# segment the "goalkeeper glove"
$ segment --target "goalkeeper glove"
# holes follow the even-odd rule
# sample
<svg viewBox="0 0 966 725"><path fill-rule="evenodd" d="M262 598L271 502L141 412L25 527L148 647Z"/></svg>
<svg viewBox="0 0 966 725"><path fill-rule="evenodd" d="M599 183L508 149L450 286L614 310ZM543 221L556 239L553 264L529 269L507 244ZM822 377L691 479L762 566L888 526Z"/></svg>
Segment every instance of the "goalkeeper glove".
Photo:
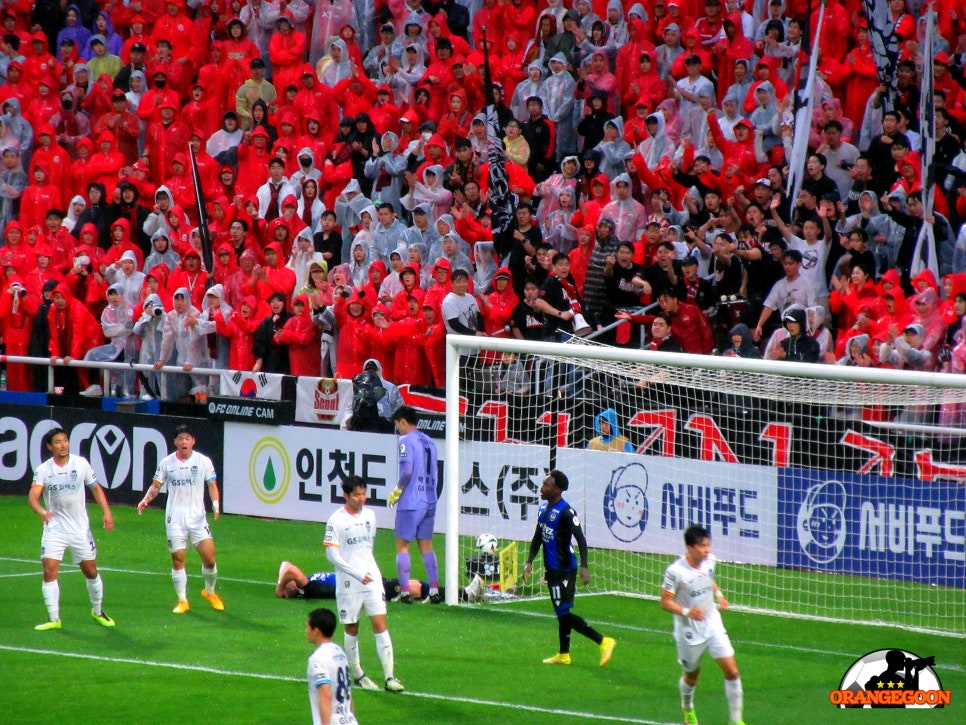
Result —
<svg viewBox="0 0 966 725"><path fill-rule="evenodd" d="M397 486L390 494L388 500L388 504L391 509L396 506L403 492L402 488Z"/></svg>

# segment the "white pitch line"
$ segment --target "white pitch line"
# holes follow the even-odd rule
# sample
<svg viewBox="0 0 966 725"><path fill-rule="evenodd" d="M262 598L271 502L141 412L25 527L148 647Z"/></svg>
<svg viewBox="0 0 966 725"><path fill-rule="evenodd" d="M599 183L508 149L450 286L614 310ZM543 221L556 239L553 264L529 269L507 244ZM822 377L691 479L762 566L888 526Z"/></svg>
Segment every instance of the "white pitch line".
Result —
<svg viewBox="0 0 966 725"><path fill-rule="evenodd" d="M224 670L206 666L112 657L6 645L0 644L0 650L33 654L126 664L206 673L215 675L297 683L304 683L304 678L264 673ZM496 708L504 711L508 709L566 716L588 720L633 723L640 725L675 725L668 722L584 712L579 712L553 708L546 708L525 704L511 704L474 698L410 691L401 693L405 696L436 700L453 701Z"/></svg>
<svg viewBox="0 0 966 725"><path fill-rule="evenodd" d="M98 566L98 570L102 572L126 574L141 576L159 576L170 577L170 571L146 571ZM218 579L220 581L258 585L269 585L274 586L277 582L238 578L226 577L219 574ZM0 557L0 561L35 564L40 563L33 559L11 557ZM61 563L61 573L77 573L81 570L75 564ZM4 575L0 576L16 576L41 575L40 570L26 574Z"/></svg>
<svg viewBox="0 0 966 725"><path fill-rule="evenodd" d="M0 578L7 578L28 577L41 576L43 572L39 571L34 572L4 574L0 574Z"/></svg>
<svg viewBox="0 0 966 725"><path fill-rule="evenodd" d="M849 658L853 661L865 653L834 651L781 643L758 642L747 640L739 640L740 644L767 649L787 650L816 655ZM548 612L535 612L511 608L512 602L505 602L498 606L491 607L488 611L544 619L556 619L555 615ZM611 628L643 633L670 636L669 629L646 627L625 622L602 622L601 624ZM116 568L98 567L105 572L143 576L170 576L169 572L144 571ZM225 581L263 586L274 586L276 582L218 576L220 581ZM942 669L958 672L966 672L966 666L952 663L943 663ZM5 561L34 564L37 560L11 557L0 557L0 561ZM65 573L75 573L80 571L73 565L63 564L62 567L73 567ZM28 574L0 575L1 576L26 576ZM33 572L28 575L40 574Z"/></svg>

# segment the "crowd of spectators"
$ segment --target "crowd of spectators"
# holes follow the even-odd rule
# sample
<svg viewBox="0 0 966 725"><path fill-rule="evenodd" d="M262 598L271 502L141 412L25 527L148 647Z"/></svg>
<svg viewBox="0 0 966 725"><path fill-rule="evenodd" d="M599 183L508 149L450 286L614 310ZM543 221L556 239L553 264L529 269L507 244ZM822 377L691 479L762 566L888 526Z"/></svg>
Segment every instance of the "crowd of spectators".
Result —
<svg viewBox="0 0 966 725"><path fill-rule="evenodd" d="M805 70L820 5L799 0L608 0L209 0L38 2L4 2L0 32L0 260L4 273L0 314L5 352L63 359L121 360L316 376L354 377L372 357L388 382L443 386L446 332L550 340L591 333L614 345L827 363L966 372L966 151L965 7L943 2L934 57L923 57L924 15L932 6L917 0L888 0L900 50L895 89L880 84L861 1L826 2L810 129L794 128L792 93ZM494 236L490 214L486 122L480 111L489 92L496 109L514 208L512 228ZM936 186L922 189L919 77L926 62L935 70ZM162 388L159 377L128 375L116 381L123 395L206 396L207 378L186 375ZM802 190L794 201L784 195L795 132L810 134ZM934 230L937 274L917 269L916 242L925 223ZM15 390L45 389L45 379L26 366L9 364L6 385ZM196 199L201 194L209 219L213 263L205 265ZM104 392L81 370L76 385L90 396ZM493 86L484 88L484 28ZM933 210L925 214L922 195L933 191ZM197 160L199 187L191 174L190 152ZM484 354L473 365L501 362Z"/></svg>

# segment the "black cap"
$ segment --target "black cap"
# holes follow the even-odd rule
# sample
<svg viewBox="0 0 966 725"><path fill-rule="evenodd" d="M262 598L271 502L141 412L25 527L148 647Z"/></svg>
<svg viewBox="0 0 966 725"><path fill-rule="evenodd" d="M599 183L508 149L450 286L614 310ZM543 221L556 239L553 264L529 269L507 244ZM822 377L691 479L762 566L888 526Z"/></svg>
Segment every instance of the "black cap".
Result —
<svg viewBox="0 0 966 725"><path fill-rule="evenodd" d="M254 69L257 68L266 68L264 61L260 58L254 58L250 63L250 68Z"/></svg>
<svg viewBox="0 0 966 725"><path fill-rule="evenodd" d="M147 51L146 47L143 43L137 42L131 46L131 52L146 52Z"/></svg>
<svg viewBox="0 0 966 725"><path fill-rule="evenodd" d="M701 58L696 54L691 54L685 58L685 64L701 64Z"/></svg>

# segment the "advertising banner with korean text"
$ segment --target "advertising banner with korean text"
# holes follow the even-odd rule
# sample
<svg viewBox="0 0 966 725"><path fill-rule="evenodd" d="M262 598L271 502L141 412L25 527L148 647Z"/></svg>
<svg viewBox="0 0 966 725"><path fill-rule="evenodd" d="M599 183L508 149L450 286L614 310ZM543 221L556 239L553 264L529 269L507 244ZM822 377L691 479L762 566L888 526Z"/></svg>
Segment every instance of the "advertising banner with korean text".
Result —
<svg viewBox="0 0 966 725"><path fill-rule="evenodd" d="M784 469L779 474L780 505L779 514L779 566L785 568L840 573L874 578L912 581L942 586L963 587L966 576L966 485L937 481L926 483L910 479L793 469Z"/></svg>
<svg viewBox="0 0 966 725"><path fill-rule="evenodd" d="M571 449L557 450L556 467L571 476L571 489L565 496L581 517L589 545L601 548L668 554L684 554L683 532L690 525L701 525L711 532L715 556L722 560L775 566L777 537L777 474L775 468L717 462L696 462L624 453Z"/></svg>
<svg viewBox="0 0 966 725"><path fill-rule="evenodd" d="M224 426L232 450L247 453L226 458L225 512L306 521L323 521L344 502L340 486L345 475L362 475L370 484L368 504L374 510L379 528L392 528L395 514L388 509L387 498L397 478L397 436L289 426L277 427L228 423ZM539 502L539 486L548 469L548 450L544 447L465 442L462 446L461 533L474 535L487 530L496 517L514 522L513 533L526 540L531 537ZM439 445L439 498L444 478L444 449ZM441 532L445 519L440 502L435 529ZM505 523L500 530L508 535Z"/></svg>

